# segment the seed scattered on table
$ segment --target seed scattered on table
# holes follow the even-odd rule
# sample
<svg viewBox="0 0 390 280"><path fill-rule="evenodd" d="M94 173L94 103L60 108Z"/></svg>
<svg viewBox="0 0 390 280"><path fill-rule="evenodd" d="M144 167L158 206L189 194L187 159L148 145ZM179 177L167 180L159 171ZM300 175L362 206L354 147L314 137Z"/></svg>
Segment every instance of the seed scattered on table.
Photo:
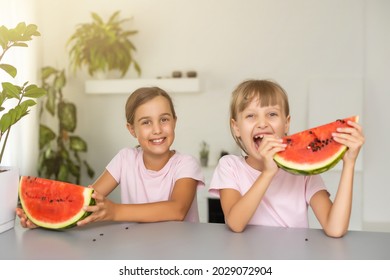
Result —
<svg viewBox="0 0 390 280"><path fill-rule="evenodd" d="M308 238L305 238L305 241L308 241Z"/></svg>
<svg viewBox="0 0 390 280"><path fill-rule="evenodd" d="M93 239L93 242L97 241L95 240L97 239Z"/></svg>

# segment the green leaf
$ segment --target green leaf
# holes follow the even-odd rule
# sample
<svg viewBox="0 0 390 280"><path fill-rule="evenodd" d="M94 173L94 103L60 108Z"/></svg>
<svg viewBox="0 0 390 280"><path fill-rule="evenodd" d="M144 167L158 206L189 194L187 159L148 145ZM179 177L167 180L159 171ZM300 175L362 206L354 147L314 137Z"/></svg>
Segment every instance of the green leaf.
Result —
<svg viewBox="0 0 390 280"><path fill-rule="evenodd" d="M23 102L21 102L20 106L22 106L31 107L37 104L36 101L35 101L32 99L28 99L24 100Z"/></svg>
<svg viewBox="0 0 390 280"><path fill-rule="evenodd" d="M67 162L69 169L70 173L74 176L75 176L77 181L79 180L81 174L80 170L81 172L81 166L74 163L75 162L69 161L68 160L68 164Z"/></svg>
<svg viewBox="0 0 390 280"><path fill-rule="evenodd" d="M59 115L60 126L64 129L70 132L72 132L75 130L77 122L76 115L76 108L75 104L71 103L61 102L58 106L58 117Z"/></svg>
<svg viewBox="0 0 390 280"><path fill-rule="evenodd" d="M41 70L42 79L45 80L51 76L52 75L56 74L57 72L57 70L55 68L51 67L43 67Z"/></svg>
<svg viewBox="0 0 390 280"><path fill-rule="evenodd" d="M28 47L28 44L20 42L16 43L14 43L13 46L24 47Z"/></svg>
<svg viewBox="0 0 390 280"><path fill-rule="evenodd" d="M26 29L26 25L25 22L21 22L19 23L18 23L16 27L14 29L15 32L19 34L23 34L24 33Z"/></svg>
<svg viewBox="0 0 390 280"><path fill-rule="evenodd" d="M138 75L139 76L141 76L141 69L138 63L134 61L133 64Z"/></svg>
<svg viewBox="0 0 390 280"><path fill-rule="evenodd" d="M69 172L68 166L64 164L61 164L59 170L58 174L57 175L57 179L61 181L67 182L68 178Z"/></svg>
<svg viewBox="0 0 390 280"><path fill-rule="evenodd" d="M11 115L8 113L7 113L3 115L0 120L0 132L3 133L12 125L11 120Z"/></svg>
<svg viewBox="0 0 390 280"><path fill-rule="evenodd" d="M62 139L60 145L59 143L60 148L59 146L59 151L57 152L59 157L61 158L61 161L68 161L70 157L70 156L69 152L65 146L65 142L64 139ZM63 136L62 138L64 138Z"/></svg>
<svg viewBox="0 0 390 280"><path fill-rule="evenodd" d="M56 92L54 88L52 87L51 86L48 90L47 94L47 98L45 106L49 113L53 116L55 115L55 108L56 96Z"/></svg>
<svg viewBox="0 0 390 280"><path fill-rule="evenodd" d="M26 28L25 33L26 35L31 37L32 36L38 36L42 35L38 32L38 28L37 25L33 24L29 24Z"/></svg>
<svg viewBox="0 0 390 280"><path fill-rule="evenodd" d="M47 91L45 89L41 88L38 87L34 85L34 86L26 90L24 97L35 98L39 98L47 94Z"/></svg>
<svg viewBox="0 0 390 280"><path fill-rule="evenodd" d="M91 15L94 20L99 24L103 24L104 23L101 17L96 13L92 12Z"/></svg>
<svg viewBox="0 0 390 280"><path fill-rule="evenodd" d="M3 133L23 117L28 114L28 106L25 105L27 104L21 104L11 109L1 117L0 122L0 131Z"/></svg>
<svg viewBox="0 0 390 280"><path fill-rule="evenodd" d="M72 151L86 152L87 150L87 145L86 141L84 141L81 137L77 136L72 136L69 138L70 142L70 149L74 150Z"/></svg>
<svg viewBox="0 0 390 280"><path fill-rule="evenodd" d="M9 38L8 34L9 32L8 28L3 25L1 26L0 27L0 44L3 50L6 49L9 41L8 36Z"/></svg>
<svg viewBox="0 0 390 280"><path fill-rule="evenodd" d="M17 70L14 66L7 64L0 64L0 68L4 70L7 73L14 78L17 74Z"/></svg>
<svg viewBox="0 0 390 280"><path fill-rule="evenodd" d="M39 128L39 148L41 149L51 142L53 140L56 138L56 134L48 127L44 125L41 124Z"/></svg>
<svg viewBox="0 0 390 280"><path fill-rule="evenodd" d="M54 83L54 87L57 91L62 89L65 85L66 83L66 79L64 71L60 71L62 72L57 76L56 77Z"/></svg>
<svg viewBox="0 0 390 280"><path fill-rule="evenodd" d="M2 85L3 89L6 93L9 98L13 98L20 99L21 90L20 87L19 87L8 82L3 82Z"/></svg>

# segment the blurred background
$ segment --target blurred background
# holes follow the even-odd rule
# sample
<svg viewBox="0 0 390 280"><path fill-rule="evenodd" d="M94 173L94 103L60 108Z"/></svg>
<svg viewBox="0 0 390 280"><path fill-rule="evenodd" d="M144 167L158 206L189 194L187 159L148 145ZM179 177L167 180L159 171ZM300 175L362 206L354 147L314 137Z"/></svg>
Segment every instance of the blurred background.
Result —
<svg viewBox="0 0 390 280"><path fill-rule="evenodd" d="M67 82L63 96L77 105L77 132L88 144L88 151L84 156L96 172L94 179L83 175L82 182L86 186L96 179L114 155L123 147L137 145L125 127L124 105L129 93L116 93L116 86L102 94L86 92L86 83L92 79L85 69L73 73L69 65L69 50L66 43L79 24L91 21L91 12L97 13L105 20L117 10L122 18L133 18L124 25L139 32L131 38L137 49L134 55L142 70L141 77L132 68L124 75L124 80L139 79L171 78L173 72L196 71L199 86L194 90L182 90L170 92L176 107L178 119L174 149L199 158L201 142L205 141L210 149L208 166L204 168L207 183L222 151L235 154L240 153L230 134L228 110L231 92L237 84L246 79L274 79L288 91L291 109L291 133L353 115L359 115L367 139L356 170L354 200L351 229L390 231L390 188L387 175L389 150L384 147L390 141L390 125L387 113L390 102L390 0L296 0L292 1L276 0L164 0L69 0L65 1L35 0L0 0L0 25L14 26L21 21L37 24L41 35L31 43L28 51L14 52L11 59L19 66L18 78L40 84L40 67L51 66L66 70ZM37 174L38 138L37 109L31 113L36 117L25 119L14 129L10 152L6 155L7 165L18 165L23 176ZM337 189L341 168L337 167L323 175L333 198ZM202 194L199 200L202 210L206 205ZM318 226L312 218L311 227Z"/></svg>

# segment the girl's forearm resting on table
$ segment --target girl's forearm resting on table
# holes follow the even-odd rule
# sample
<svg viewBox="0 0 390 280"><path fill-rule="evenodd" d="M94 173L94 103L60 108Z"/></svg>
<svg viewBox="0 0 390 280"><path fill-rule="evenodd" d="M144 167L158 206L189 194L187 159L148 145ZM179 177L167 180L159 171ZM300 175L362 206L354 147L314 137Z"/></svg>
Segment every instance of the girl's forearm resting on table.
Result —
<svg viewBox="0 0 390 280"><path fill-rule="evenodd" d="M236 197L232 198L226 197L226 203L222 201L225 199L222 189L221 201L224 205L223 206L225 212L225 221L231 230L235 232L242 232L245 228L249 222L259 205L273 177L273 175L262 173L247 193L243 196L239 195L236 191Z"/></svg>
<svg viewBox="0 0 390 280"><path fill-rule="evenodd" d="M122 222L126 221L133 222L146 222L169 221L181 221L185 218L189 208L183 204L172 201L163 201L161 202L150 203L140 204L115 204L114 208L115 207L113 220L115 221Z"/></svg>

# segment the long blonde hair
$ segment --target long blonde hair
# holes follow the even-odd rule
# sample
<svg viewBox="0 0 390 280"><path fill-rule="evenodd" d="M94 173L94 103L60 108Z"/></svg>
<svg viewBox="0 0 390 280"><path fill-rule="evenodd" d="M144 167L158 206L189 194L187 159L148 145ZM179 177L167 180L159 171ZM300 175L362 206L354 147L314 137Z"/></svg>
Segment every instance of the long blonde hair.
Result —
<svg viewBox="0 0 390 280"><path fill-rule="evenodd" d="M238 85L232 93L231 101L230 106L230 127L231 133L235 141L242 150L246 153L247 152L240 138L235 135L232 125L231 120L237 121L237 115L241 112L246 109L249 104L255 99L258 99L260 106L271 106L279 104L283 110L285 116L289 116L290 113L288 97L286 91L277 83L273 81L269 80L246 80Z"/></svg>

